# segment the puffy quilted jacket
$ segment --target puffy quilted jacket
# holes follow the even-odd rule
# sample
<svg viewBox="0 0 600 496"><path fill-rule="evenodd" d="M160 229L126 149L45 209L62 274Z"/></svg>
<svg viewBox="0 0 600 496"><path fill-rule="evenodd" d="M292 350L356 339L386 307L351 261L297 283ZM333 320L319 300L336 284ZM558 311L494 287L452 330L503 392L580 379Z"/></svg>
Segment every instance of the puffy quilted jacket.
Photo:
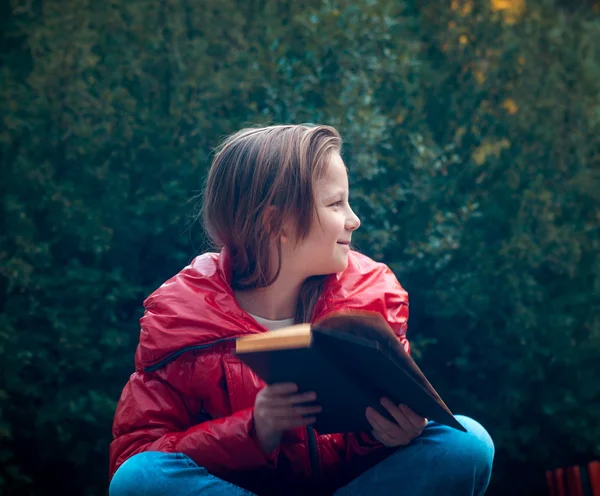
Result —
<svg viewBox="0 0 600 496"><path fill-rule="evenodd" d="M261 494L281 492L281 483L287 488L326 487L327 483L335 485L345 482L362 457L374 457L387 450L367 433L320 435L311 428L299 428L286 432L276 452L263 454L255 436L253 422L253 403L264 383L233 354L235 337L268 331L238 306L230 285L231 269L227 250L220 253L208 253L195 258L192 263L162 285L145 300L139 344L135 356L135 370L121 393L113 424L113 440L110 446L110 476L128 457L147 450L184 453L211 473ZM408 352L410 348L405 336L408 316L408 296L388 267L356 252L350 252L348 268L342 272L328 277L313 316L313 321L338 310L359 309L380 312L391 326Z"/></svg>

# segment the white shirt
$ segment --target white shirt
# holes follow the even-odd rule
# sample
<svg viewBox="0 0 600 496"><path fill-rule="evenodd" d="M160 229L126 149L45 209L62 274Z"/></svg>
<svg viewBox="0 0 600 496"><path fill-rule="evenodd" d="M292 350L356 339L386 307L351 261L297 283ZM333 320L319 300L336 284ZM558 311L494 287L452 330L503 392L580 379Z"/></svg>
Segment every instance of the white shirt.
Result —
<svg viewBox="0 0 600 496"><path fill-rule="evenodd" d="M273 320L265 319L261 317L250 314L257 322L269 330L275 330L290 326L294 324L294 318L285 319L281 320Z"/></svg>

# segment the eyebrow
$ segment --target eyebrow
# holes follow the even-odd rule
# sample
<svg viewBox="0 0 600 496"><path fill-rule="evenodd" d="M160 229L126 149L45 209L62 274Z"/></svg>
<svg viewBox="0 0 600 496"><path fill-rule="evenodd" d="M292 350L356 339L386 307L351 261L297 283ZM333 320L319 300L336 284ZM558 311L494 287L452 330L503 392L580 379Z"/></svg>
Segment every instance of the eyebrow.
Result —
<svg viewBox="0 0 600 496"><path fill-rule="evenodd" d="M327 201L329 201L334 199L340 197L344 198L346 195L346 190L340 189L329 194L325 197L323 198Z"/></svg>

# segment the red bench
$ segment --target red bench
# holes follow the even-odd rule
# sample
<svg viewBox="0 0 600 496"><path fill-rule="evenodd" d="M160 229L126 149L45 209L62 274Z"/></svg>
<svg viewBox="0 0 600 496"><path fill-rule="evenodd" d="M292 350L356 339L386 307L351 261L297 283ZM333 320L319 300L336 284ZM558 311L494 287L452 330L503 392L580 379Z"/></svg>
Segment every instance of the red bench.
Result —
<svg viewBox="0 0 600 496"><path fill-rule="evenodd" d="M549 496L600 496L600 461L596 461L583 465L575 466L546 471L546 478L549 491Z"/></svg>

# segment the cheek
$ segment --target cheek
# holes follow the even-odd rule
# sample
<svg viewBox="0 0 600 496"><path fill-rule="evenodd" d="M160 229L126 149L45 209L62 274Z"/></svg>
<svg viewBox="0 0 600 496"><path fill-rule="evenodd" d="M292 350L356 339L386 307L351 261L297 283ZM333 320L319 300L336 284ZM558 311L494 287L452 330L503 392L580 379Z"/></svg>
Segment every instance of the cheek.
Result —
<svg viewBox="0 0 600 496"><path fill-rule="evenodd" d="M323 236L330 238L334 237L337 238L344 232L345 228L345 217L341 213L335 212L328 216L323 223Z"/></svg>

